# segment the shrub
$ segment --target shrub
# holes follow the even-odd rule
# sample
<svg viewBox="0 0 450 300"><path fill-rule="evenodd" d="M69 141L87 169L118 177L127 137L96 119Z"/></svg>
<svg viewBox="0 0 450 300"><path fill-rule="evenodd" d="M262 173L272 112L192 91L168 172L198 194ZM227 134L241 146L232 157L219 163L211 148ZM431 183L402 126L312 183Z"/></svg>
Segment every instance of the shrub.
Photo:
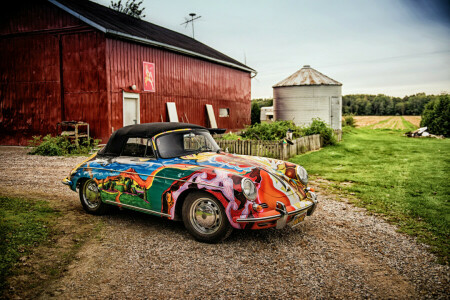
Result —
<svg viewBox="0 0 450 300"><path fill-rule="evenodd" d="M278 121L270 123L258 123L246 128L246 130L241 134L245 138L251 139L268 140L280 140L286 137L286 133L290 128L293 132L293 137L297 138L301 136L301 131L299 127L297 127L293 121Z"/></svg>
<svg viewBox="0 0 450 300"><path fill-rule="evenodd" d="M314 118L313 121L309 127L306 127L302 128L303 135L307 135L320 134L321 138L323 138L323 145L325 146L329 145L333 145L337 143L336 137L334 136L334 132L332 128L325 123L324 121L319 118Z"/></svg>
<svg viewBox="0 0 450 300"><path fill-rule="evenodd" d="M353 116L354 115L348 115L344 116L343 126L348 126L355 127L355 122Z"/></svg>
<svg viewBox="0 0 450 300"><path fill-rule="evenodd" d="M447 93L446 95L441 95L439 98L432 101L427 104L423 112L421 121L420 125L423 127L428 127L428 131L433 134L439 135L443 135L446 137L450 137L450 97Z"/></svg>
<svg viewBox="0 0 450 300"><path fill-rule="evenodd" d="M278 121L270 123L262 123L255 124L249 127L241 134L244 139L274 140L281 140L285 138L289 128L293 131L293 138L297 138L308 135L320 134L324 142L324 146L329 145L333 145L337 142L332 129L322 120L318 118L315 118L309 127L297 127L293 121Z"/></svg>
<svg viewBox="0 0 450 300"><path fill-rule="evenodd" d="M29 141L29 145L33 149L28 153L33 155L52 156L75 155L85 155L89 154L91 150L97 146L100 140L93 140L92 138L88 140L84 140L79 146L74 145L66 138L61 136L53 137L51 135L47 135L42 138L41 136L33 136L33 139Z"/></svg>

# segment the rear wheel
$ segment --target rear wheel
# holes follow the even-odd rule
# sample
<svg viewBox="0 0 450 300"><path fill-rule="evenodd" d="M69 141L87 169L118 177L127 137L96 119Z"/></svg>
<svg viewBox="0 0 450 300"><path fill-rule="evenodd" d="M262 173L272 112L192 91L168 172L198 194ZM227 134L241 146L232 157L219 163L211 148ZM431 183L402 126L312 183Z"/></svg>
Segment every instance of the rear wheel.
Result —
<svg viewBox="0 0 450 300"><path fill-rule="evenodd" d="M222 205L217 199L205 193L191 193L186 199L183 204L182 213L183 222L187 230L199 241L210 243L216 243L224 239L229 236L233 229L228 220Z"/></svg>
<svg viewBox="0 0 450 300"><path fill-rule="evenodd" d="M106 213L109 207L109 206L101 201L100 192L97 185L95 181L91 179L88 179L80 184L79 191L80 200L83 207L85 211L91 214L97 215L101 215Z"/></svg>

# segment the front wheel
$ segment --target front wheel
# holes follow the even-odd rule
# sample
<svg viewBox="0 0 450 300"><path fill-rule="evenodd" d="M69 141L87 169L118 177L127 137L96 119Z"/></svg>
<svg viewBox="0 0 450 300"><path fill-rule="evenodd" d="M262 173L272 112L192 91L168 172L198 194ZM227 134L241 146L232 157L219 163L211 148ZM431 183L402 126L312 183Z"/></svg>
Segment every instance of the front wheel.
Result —
<svg viewBox="0 0 450 300"><path fill-rule="evenodd" d="M222 205L218 200L211 196L203 193L191 193L183 203L182 214L183 221L186 228L198 241L210 243L217 243L229 236L233 229L228 220Z"/></svg>
<svg viewBox="0 0 450 300"><path fill-rule="evenodd" d="M101 201L100 192L97 185L95 181L91 179L88 179L80 184L79 193L81 203L85 211L91 214L97 215L101 215L106 213L108 209L108 205Z"/></svg>

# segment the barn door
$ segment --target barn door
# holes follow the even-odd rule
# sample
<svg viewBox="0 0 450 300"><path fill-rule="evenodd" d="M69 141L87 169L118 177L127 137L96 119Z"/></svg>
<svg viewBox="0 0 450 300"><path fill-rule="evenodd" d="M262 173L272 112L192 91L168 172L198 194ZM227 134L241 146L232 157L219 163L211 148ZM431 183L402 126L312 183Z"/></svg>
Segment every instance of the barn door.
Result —
<svg viewBox="0 0 450 300"><path fill-rule="evenodd" d="M139 94L123 92L123 126L131 125L140 123L140 107Z"/></svg>
<svg viewBox="0 0 450 300"><path fill-rule="evenodd" d="M331 97L331 127L334 129L341 129L341 123L342 115L341 110L340 97Z"/></svg>

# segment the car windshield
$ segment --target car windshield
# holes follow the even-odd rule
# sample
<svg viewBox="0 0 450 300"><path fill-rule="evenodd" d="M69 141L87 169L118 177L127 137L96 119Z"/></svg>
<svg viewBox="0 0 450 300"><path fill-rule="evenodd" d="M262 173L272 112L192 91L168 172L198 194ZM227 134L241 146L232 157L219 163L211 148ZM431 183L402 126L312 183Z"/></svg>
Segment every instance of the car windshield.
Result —
<svg viewBox="0 0 450 300"><path fill-rule="evenodd" d="M156 139L156 143L160 157L162 158L170 158L202 152L218 151L220 149L208 131L204 130L194 130L190 131L178 131L162 135Z"/></svg>

